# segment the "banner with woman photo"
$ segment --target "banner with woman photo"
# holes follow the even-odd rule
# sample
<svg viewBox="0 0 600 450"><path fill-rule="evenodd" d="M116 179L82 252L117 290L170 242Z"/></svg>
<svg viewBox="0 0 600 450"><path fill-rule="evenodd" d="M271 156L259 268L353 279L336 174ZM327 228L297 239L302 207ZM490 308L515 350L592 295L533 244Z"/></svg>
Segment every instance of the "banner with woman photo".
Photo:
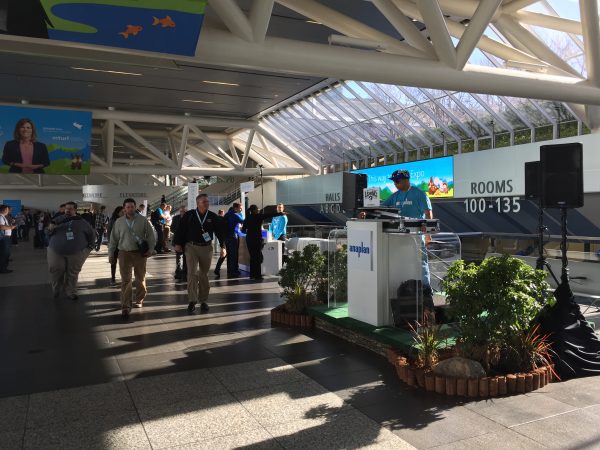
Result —
<svg viewBox="0 0 600 450"><path fill-rule="evenodd" d="M76 175L87 175L90 171L92 112L39 108L0 106L0 173L37 174Z"/></svg>

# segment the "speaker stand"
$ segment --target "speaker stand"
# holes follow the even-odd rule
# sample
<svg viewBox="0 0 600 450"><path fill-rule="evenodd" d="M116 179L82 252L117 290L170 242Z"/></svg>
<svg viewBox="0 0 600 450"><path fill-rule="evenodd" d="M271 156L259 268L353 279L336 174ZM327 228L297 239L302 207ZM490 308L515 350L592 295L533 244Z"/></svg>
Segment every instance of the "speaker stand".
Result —
<svg viewBox="0 0 600 450"><path fill-rule="evenodd" d="M556 371L562 379L594 375L600 375L600 340L593 329L582 314L579 306L575 301L574 295L569 284L567 246L567 216L568 208L563 206L561 210L561 257L562 263L561 282L554 293L557 302L551 307L547 307L541 316L540 320L543 332L549 334L555 356L554 358Z"/></svg>
<svg viewBox="0 0 600 450"><path fill-rule="evenodd" d="M545 243L545 233L547 229L544 224L544 211L540 203L538 203L538 257L536 261L536 269L541 270L546 269L550 274L553 278L556 284L559 285L560 283L558 279L555 275L550 265L547 261L545 255L544 249Z"/></svg>

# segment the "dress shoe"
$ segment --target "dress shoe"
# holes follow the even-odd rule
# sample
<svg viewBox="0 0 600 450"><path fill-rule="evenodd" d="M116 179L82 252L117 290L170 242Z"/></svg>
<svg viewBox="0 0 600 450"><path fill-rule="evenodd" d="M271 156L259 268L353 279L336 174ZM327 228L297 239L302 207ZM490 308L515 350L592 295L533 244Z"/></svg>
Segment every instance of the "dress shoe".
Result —
<svg viewBox="0 0 600 450"><path fill-rule="evenodd" d="M193 313L195 311L196 307L196 302L189 302L188 307L187 309L188 313Z"/></svg>
<svg viewBox="0 0 600 450"><path fill-rule="evenodd" d="M122 309L121 319L124 321L130 320L129 319L130 314L129 310L125 309L123 311Z"/></svg>
<svg viewBox="0 0 600 450"><path fill-rule="evenodd" d="M200 307L200 311L203 312L207 312L209 310L209 306L206 304L208 303L202 302Z"/></svg>
<svg viewBox="0 0 600 450"><path fill-rule="evenodd" d="M143 301L139 302L137 302L133 305L137 308L142 308L143 306Z"/></svg>

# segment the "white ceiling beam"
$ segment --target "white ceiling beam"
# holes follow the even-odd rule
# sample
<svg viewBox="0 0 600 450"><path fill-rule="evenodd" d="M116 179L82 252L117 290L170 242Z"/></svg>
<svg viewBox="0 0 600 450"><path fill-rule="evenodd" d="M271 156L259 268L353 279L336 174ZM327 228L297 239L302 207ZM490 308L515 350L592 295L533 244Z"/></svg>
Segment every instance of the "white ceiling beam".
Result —
<svg viewBox="0 0 600 450"><path fill-rule="evenodd" d="M210 152L196 145L194 145L188 142L187 149L189 150L187 151L194 150L201 155L203 159L207 158L215 162L216 162L222 166L229 167L234 167L231 162L225 160L217 155Z"/></svg>
<svg viewBox="0 0 600 450"><path fill-rule="evenodd" d="M257 43L263 43L268 29L271 16L274 4L274 0L254 0L250 13L250 24L253 34L253 40Z"/></svg>
<svg viewBox="0 0 600 450"><path fill-rule="evenodd" d="M244 40L250 42L254 41L253 30L249 21L245 13L241 9L235 0L218 0L210 2L210 6L217 14L231 33Z"/></svg>
<svg viewBox="0 0 600 450"><path fill-rule="evenodd" d="M598 4L597 0L579 0L581 20L585 50L585 56L588 81L596 87L600 87L600 26L598 12Z"/></svg>
<svg viewBox="0 0 600 450"><path fill-rule="evenodd" d="M151 178L159 184L159 185L164 186L165 184L165 182L161 180L155 175L151 175ZM132 174L127 174L130 175Z"/></svg>
<svg viewBox="0 0 600 450"><path fill-rule="evenodd" d="M581 22L573 20L550 15L537 13L529 11L517 11L514 15L519 22L524 24L533 25L564 32L581 35L582 33L582 26Z"/></svg>
<svg viewBox="0 0 600 450"><path fill-rule="evenodd" d="M29 184L38 186L37 185L37 183L23 175L16 173L18 174L9 174L12 175L16 178L20 179L28 183Z"/></svg>
<svg viewBox="0 0 600 450"><path fill-rule="evenodd" d="M180 170L177 168L158 168L151 166L147 167L98 167L94 169L94 173L99 174L120 174L147 175L166 175L201 176L205 175L218 176L256 176L256 168L245 169L229 168L220 167L218 168L213 167L199 168L184 168ZM263 169L264 176L308 175L314 173L301 167L294 167L292 168L267 168Z"/></svg>
<svg viewBox="0 0 600 450"><path fill-rule="evenodd" d="M106 158L107 166L111 167L113 163L114 146L115 138L115 123L111 120L107 120L104 127L105 131L103 135L103 140Z"/></svg>
<svg viewBox="0 0 600 450"><path fill-rule="evenodd" d="M257 146L252 146L250 150L250 158L254 160L258 164L271 168L275 167L271 161L264 156L261 152L257 150ZM237 146L239 145L240 149L246 148L244 143L233 142L232 145Z"/></svg>
<svg viewBox="0 0 600 450"><path fill-rule="evenodd" d="M177 162L180 169L182 168L185 157L188 142L189 132L189 127L188 125L184 125L182 131L180 144L179 149Z"/></svg>
<svg viewBox="0 0 600 450"><path fill-rule="evenodd" d="M541 60L572 75L581 77L581 74L555 53L542 41L535 35L521 25L512 17L505 14L496 19L496 27L502 32L504 28L517 39L524 46L529 49L531 53Z"/></svg>
<svg viewBox="0 0 600 450"><path fill-rule="evenodd" d="M403 36L407 43L416 48L433 57L435 52L431 44L417 28L414 22L405 15L393 4L391 0L372 0L373 4L398 32Z"/></svg>
<svg viewBox="0 0 600 450"><path fill-rule="evenodd" d="M270 132L262 126L259 125L257 131L276 146L278 149L291 158L297 163L310 173L316 174L320 169L318 165L309 160L303 155L299 152L291 148L279 138Z"/></svg>
<svg viewBox="0 0 600 450"><path fill-rule="evenodd" d="M541 0L514 0L507 4L503 5L502 12L505 14L511 14L519 10L527 7L531 5L540 1Z"/></svg>
<svg viewBox="0 0 600 450"><path fill-rule="evenodd" d="M454 68L457 64L456 51L446 23L446 21L437 1L438 0L417 0L417 5L426 26L425 32L428 33L432 41L433 47L438 59L447 65Z"/></svg>
<svg viewBox="0 0 600 450"><path fill-rule="evenodd" d="M91 161L95 163L98 166L103 166L103 167L107 166L107 165L106 161L105 161L95 154L93 153L91 153Z"/></svg>
<svg viewBox="0 0 600 450"><path fill-rule="evenodd" d="M392 55L347 48L333 48L323 45L267 37L265 45L247 44L233 37L229 33L213 29L204 36L208 39L199 43L204 62L226 66L234 62L237 67L271 70L280 73L291 73L321 76L325 73L339 79L357 79L380 83L428 88L561 101L577 103L600 104L600 89L580 83L582 77L567 77L472 65L467 65L462 72L435 61Z"/></svg>
<svg viewBox="0 0 600 450"><path fill-rule="evenodd" d="M50 191L54 191L69 190L78 191L81 195L81 186L69 185L51 185L47 186L31 185L20 185L10 184L8 185L0 185L0 190L16 190L35 191L39 190Z"/></svg>
<svg viewBox="0 0 600 450"><path fill-rule="evenodd" d="M226 142L230 151L231 155L238 166L241 165L241 160L240 162L239 156L231 138L228 138Z"/></svg>
<svg viewBox="0 0 600 450"><path fill-rule="evenodd" d="M190 126L190 130L194 132L198 136L211 148L222 156L225 160L229 161L231 166L239 168L239 164L236 163L231 156L230 156L223 150L218 146L201 130L197 126Z"/></svg>
<svg viewBox="0 0 600 450"><path fill-rule="evenodd" d="M539 64L543 63L537 58L532 56L527 53L514 48L483 35L478 44L480 49L493 55L505 60L511 60ZM416 5L408 0L392 0L405 14L417 20L424 21ZM461 39L467 28L463 25L448 19L447 24L450 34L457 39Z"/></svg>
<svg viewBox="0 0 600 450"><path fill-rule="evenodd" d="M270 149L270 154L279 161L288 165L297 166L297 163L292 159L287 156L280 154L271 148ZM234 138L232 141L236 147L242 151L245 151L246 146L248 142L238 138ZM258 147L256 145L252 145L251 150L255 150L255 152Z"/></svg>
<svg viewBox="0 0 600 450"><path fill-rule="evenodd" d="M277 0L278 3L308 18L320 23L349 37L360 39L364 39L380 43L384 45L386 51L397 54L416 57L420 58L425 56L422 52L414 48L407 43L398 40L386 34L364 24L333 9L327 7L314 0Z"/></svg>
<svg viewBox="0 0 600 450"><path fill-rule="evenodd" d="M263 149L264 149L266 156L274 167L279 167L279 166L276 159L271 151L267 141L264 138L259 132L258 134L259 140L261 143Z"/></svg>
<svg viewBox="0 0 600 450"><path fill-rule="evenodd" d="M80 186L83 184L83 183L70 176L66 175L62 175L63 178L69 181L75 185Z"/></svg>
<svg viewBox="0 0 600 450"><path fill-rule="evenodd" d="M143 159L119 158L114 158L113 162L118 164L133 165L150 165L155 164L162 165L163 163L159 161L155 160Z"/></svg>
<svg viewBox="0 0 600 450"><path fill-rule="evenodd" d="M193 125L199 127L222 128L252 128L257 125L257 121L253 120L243 120L220 118L215 118L158 114L141 113L135 112L99 110L92 109L93 118L99 120L107 120L111 119L126 122L135 122L152 124L177 125ZM239 39L235 39L230 33L226 33L229 37L234 39L239 43Z"/></svg>
<svg viewBox="0 0 600 450"><path fill-rule="evenodd" d="M135 140L151 153L160 159L167 165L172 166L176 164L162 152L144 138L137 133L121 120L115 120L113 123L126 132Z"/></svg>
<svg viewBox="0 0 600 450"><path fill-rule="evenodd" d="M142 148L136 146L127 140L122 138L118 136L115 136L115 142L134 152L147 158L162 163L162 159L161 159L154 154Z"/></svg>
<svg viewBox="0 0 600 450"><path fill-rule="evenodd" d="M444 14L451 16L456 16L470 19L474 14L477 8L482 2L482 1L478 0L438 0L440 7ZM483 0L484 3L489 0Z"/></svg>
<svg viewBox="0 0 600 450"><path fill-rule="evenodd" d="M243 155L241 166L244 170L246 168L248 159L250 154L251 148L252 143L255 135L255 130L251 129L249 133L249 135Z"/></svg>
<svg viewBox="0 0 600 450"><path fill-rule="evenodd" d="M456 49L457 61L456 69L461 70L465 66L480 40L494 15L503 1L501 0L489 0L480 2L466 30L463 34Z"/></svg>

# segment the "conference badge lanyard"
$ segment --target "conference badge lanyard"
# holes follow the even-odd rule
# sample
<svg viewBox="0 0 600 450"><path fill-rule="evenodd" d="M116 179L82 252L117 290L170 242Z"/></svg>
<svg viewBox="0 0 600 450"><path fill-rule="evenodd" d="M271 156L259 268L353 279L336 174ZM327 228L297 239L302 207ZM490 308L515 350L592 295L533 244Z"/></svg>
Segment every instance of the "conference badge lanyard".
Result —
<svg viewBox="0 0 600 450"><path fill-rule="evenodd" d="M135 222L135 218L130 222L126 217L125 219L126 223L130 231L134 237L137 243L140 243L141 239L137 236L133 229L134 224Z"/></svg>
<svg viewBox="0 0 600 450"><path fill-rule="evenodd" d="M74 234L72 230L72 221L73 220L69 221L67 230L66 235L66 239L67 241L74 240Z"/></svg>
<svg viewBox="0 0 600 450"><path fill-rule="evenodd" d="M204 231L204 224L207 218L208 214L208 209L206 212L203 219L201 219L199 214L198 209L195 209L195 212L200 223L203 232L202 236L205 242L207 243L211 241L212 239L209 233Z"/></svg>

